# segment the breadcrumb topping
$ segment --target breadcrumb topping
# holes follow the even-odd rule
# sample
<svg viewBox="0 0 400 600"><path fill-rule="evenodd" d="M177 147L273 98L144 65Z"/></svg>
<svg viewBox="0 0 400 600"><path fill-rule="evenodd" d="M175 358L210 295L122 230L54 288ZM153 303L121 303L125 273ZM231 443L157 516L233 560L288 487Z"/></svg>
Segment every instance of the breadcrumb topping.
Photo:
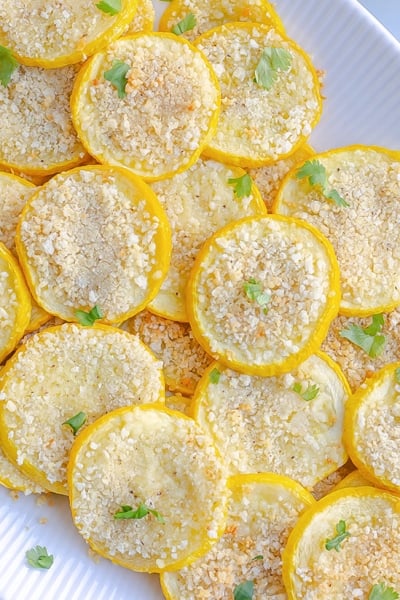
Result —
<svg viewBox="0 0 400 600"><path fill-rule="evenodd" d="M147 311L143 311L126 322L125 326L131 333L139 335L142 340L163 363L165 377L168 388L173 391L180 390L192 395L200 378L212 359L196 341L188 324L175 322L153 314Z"/></svg>
<svg viewBox="0 0 400 600"><path fill-rule="evenodd" d="M315 334L329 302L333 302L335 293L330 288L330 276L332 267L325 248L315 236L297 223L265 217L241 222L227 232L223 232L215 237L197 268L195 284L196 316L213 353L248 364L262 365L281 362L288 357L298 354ZM262 291L271 295L266 311L256 302L248 299L243 286L252 278L260 283Z"/></svg>
<svg viewBox="0 0 400 600"><path fill-rule="evenodd" d="M307 160L313 153L312 148L305 143L292 154L285 158L274 162L269 165L248 170L249 175L251 176L260 192L268 210L271 211L275 197L284 178L287 174L294 166Z"/></svg>
<svg viewBox="0 0 400 600"><path fill-rule="evenodd" d="M96 7L97 2L84 0L71 0L67 2L60 0L40 0L34 3L24 0L3 0L0 4L0 37L1 43L12 48L19 55L28 57L53 59L54 57L68 55L83 48L90 41L95 39L113 25L116 18L105 13Z"/></svg>
<svg viewBox="0 0 400 600"><path fill-rule="evenodd" d="M320 347L340 365L354 393L364 382L366 378L371 376L381 368L386 365L400 360L400 307L384 315L384 324L381 332L385 339L385 343L381 354L373 359L362 349L341 336L339 332L354 324L366 329L371 323L371 318L338 316L332 321L326 338Z"/></svg>
<svg viewBox="0 0 400 600"><path fill-rule="evenodd" d="M10 83L6 86L0 86L0 102L2 109L0 113L0 163L24 170L62 170L64 163L80 163L87 156L72 124L69 104L70 96L78 67L72 66L56 69L46 69L20 66L12 75ZM0 23L5 24L9 18L1 19L4 4L0 2ZM32 31L31 27L25 31Z"/></svg>
<svg viewBox="0 0 400 600"><path fill-rule="evenodd" d="M210 440L192 419L154 409L134 410L114 414L99 424L79 449L72 467L73 483L71 505L75 522L84 538L95 548L100 548L110 556L122 561L128 566L163 570L216 541L224 519L227 494L225 472ZM162 516L163 524L153 517L124 520L114 519L113 515L122 506L131 506L135 509L142 503L156 511Z"/></svg>
<svg viewBox="0 0 400 600"><path fill-rule="evenodd" d="M291 490L278 483L268 483L255 482L242 484L233 489L233 496L229 502L228 517L225 533L206 555L189 566L175 572L162 574L163 583L172 597L181 600L231 600L233 591L236 586L247 581L254 581L253 600L269 599L274 600L287 598L285 592L281 576L281 554L291 530L296 522L299 515L307 505Z"/></svg>
<svg viewBox="0 0 400 600"><path fill-rule="evenodd" d="M82 410L87 416L87 425L103 414L120 406L160 401L164 396L164 385L161 365L137 337L112 327L86 328L71 324L66 324L59 327L45 330L31 337L15 355L1 382L0 398L9 442L15 446L18 465L22 465L25 460L44 473L49 483L64 483L69 453L74 437L71 428L62 424Z"/></svg>
<svg viewBox="0 0 400 600"><path fill-rule="evenodd" d="M251 216L264 213L262 205L254 197L253 191L247 196L239 199L235 193L234 186L227 181L242 176L243 172L235 167L231 167L215 161L199 159L190 169L171 178L150 185L165 209L171 226L172 236L172 248L171 262L168 274L162 285L159 293L150 306L160 312L164 309L170 318L188 319L186 311L186 289L189 272L204 241L216 231L231 222L246 216Z"/></svg>
<svg viewBox="0 0 400 600"><path fill-rule="evenodd" d="M235 23L222 26L216 30L199 38L195 43L210 61L218 77L221 86L222 108L216 133L207 148L223 153L231 160L256 160L268 163L290 153L301 138L309 136L319 112L319 92L314 71L298 48L275 30L262 25L242 26ZM287 71L279 73L278 78L271 89L266 89L254 82L254 74L264 48L273 46L285 49L291 54L291 64Z"/></svg>
<svg viewBox="0 0 400 600"><path fill-rule="evenodd" d="M351 600L366 598L373 585L380 582L399 590L400 574L398 567L400 560L400 553L398 541L400 533L400 514L396 511L394 497L391 503L385 497L357 496L350 492L347 496L328 505L323 512L316 515L304 533L295 555L296 565L294 576L296 596L299 600L320 600L324 598L335 598L335 600ZM325 540L335 537L335 526L340 520L344 520L350 536L341 543L339 551L328 551L324 548Z"/></svg>
<svg viewBox="0 0 400 600"><path fill-rule="evenodd" d="M279 377L259 377L241 374L228 369L222 369L218 383L213 383L210 378L205 387L200 387L195 398L196 418L205 430L210 432L225 459L230 475L241 473L272 472L289 476L310 489L320 480L346 462L347 456L342 441L344 406L348 395L341 381L331 367L320 357L313 355L296 370ZM318 386L318 395L308 402L292 389L295 383L300 383L303 389L314 385Z"/></svg>
<svg viewBox="0 0 400 600"><path fill-rule="evenodd" d="M106 320L118 321L122 315L132 312L146 300L152 292L154 284L159 284L163 273L157 268L161 242L156 238L163 225L142 191L122 171L93 167L82 168L55 177L42 188L31 201L29 209L22 217L20 235L36 294L46 310L67 319L74 319L76 309L99 306Z"/></svg>
<svg viewBox="0 0 400 600"><path fill-rule="evenodd" d="M341 272L342 296L341 308L367 311L371 314L381 311L381 307L400 304L400 231L398 225L400 221L400 163L386 152L366 147L340 150L315 157L326 169L330 188L335 189L350 206L346 207L337 206L333 201L324 198L317 186L310 186L305 178L300 180L293 174L281 190L278 212L306 220L318 228L332 243L336 252Z"/></svg>
<svg viewBox="0 0 400 600"><path fill-rule="evenodd" d="M99 55L90 67L90 81L79 90L77 111L80 125L94 155L99 155L102 161L129 166L138 174L151 180L166 176L188 165L211 135L211 122L218 108L219 91L217 82L202 54L174 35L144 33L135 37L122 38L107 48L105 55ZM116 59L129 65L125 98L119 98L115 88L102 74L111 69Z"/></svg>

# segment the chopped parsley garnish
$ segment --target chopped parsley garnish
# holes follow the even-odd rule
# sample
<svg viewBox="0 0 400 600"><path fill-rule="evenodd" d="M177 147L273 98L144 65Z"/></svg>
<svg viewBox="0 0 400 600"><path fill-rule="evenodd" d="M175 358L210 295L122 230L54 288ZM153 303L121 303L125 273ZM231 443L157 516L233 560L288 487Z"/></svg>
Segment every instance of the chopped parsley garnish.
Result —
<svg viewBox="0 0 400 600"><path fill-rule="evenodd" d="M262 560L264 559L263 555L259 555L255 556L252 560L253 561L258 560Z"/></svg>
<svg viewBox="0 0 400 600"><path fill-rule="evenodd" d="M121 11L122 7L122 0L102 0L95 6L105 13L113 16L117 14Z"/></svg>
<svg viewBox="0 0 400 600"><path fill-rule="evenodd" d="M237 178L228 178L228 184L233 185L235 194L238 198L242 198L250 195L251 191L252 183L252 179L247 173L242 176Z"/></svg>
<svg viewBox="0 0 400 600"><path fill-rule="evenodd" d="M260 59L255 70L255 76L254 81L262 87L268 90L272 88L278 77L278 71L288 71L292 61L292 56L290 52L283 48L267 47L263 51Z"/></svg>
<svg viewBox="0 0 400 600"><path fill-rule="evenodd" d="M49 569L52 565L54 561L53 555L49 555L46 547L37 545L25 553L28 563L32 566L36 568L43 569Z"/></svg>
<svg viewBox="0 0 400 600"><path fill-rule="evenodd" d="M80 324L84 326L92 326L96 320L103 318L103 314L100 308L96 305L88 312L81 310L75 311L75 314Z"/></svg>
<svg viewBox="0 0 400 600"><path fill-rule="evenodd" d="M260 282L253 278L251 278L243 284L243 288L245 292L247 297L251 300L256 302L264 309L264 313L268 312L267 306L271 299L271 295L267 292L263 292L262 287Z"/></svg>
<svg viewBox="0 0 400 600"><path fill-rule="evenodd" d="M320 389L316 384L312 385L308 384L306 389L304 391L302 388L302 384L299 382L295 382L292 388L292 389L306 401L310 401L317 397L319 393Z"/></svg>
<svg viewBox="0 0 400 600"><path fill-rule="evenodd" d="M338 553L340 549L340 545L348 536L349 538L350 534L346 529L346 524L344 520L340 520L336 525L335 529L336 529L337 534L334 538L330 539L326 539L325 548L329 551L335 549Z"/></svg>
<svg viewBox="0 0 400 600"><path fill-rule="evenodd" d="M400 383L400 367L398 368L396 368L395 373L395 377L396 383Z"/></svg>
<svg viewBox="0 0 400 600"><path fill-rule="evenodd" d="M130 66L122 61L118 60L115 60L110 70L104 72L104 78L112 84L117 90L119 98L123 98L127 95L125 90L128 80L126 77L126 75L130 69Z"/></svg>
<svg viewBox="0 0 400 600"><path fill-rule="evenodd" d="M83 426L87 419L87 415L83 412L78 412L78 413L61 424L70 426L73 432L74 436L76 435L79 429Z"/></svg>
<svg viewBox="0 0 400 600"><path fill-rule="evenodd" d="M254 581L247 581L235 586L233 594L234 600L252 600L254 591Z"/></svg>
<svg viewBox="0 0 400 600"><path fill-rule="evenodd" d="M133 506L126 505L122 505L114 514L114 519L141 519L145 517L150 514L154 516L159 523L165 523L164 519L159 512L146 506L144 503L141 503L136 510L131 507Z"/></svg>
<svg viewBox="0 0 400 600"><path fill-rule="evenodd" d="M219 383L221 373L217 368L213 368L211 372L209 374L209 379L211 383L215 384Z"/></svg>
<svg viewBox="0 0 400 600"><path fill-rule="evenodd" d="M191 30L195 27L197 22L194 13L188 13L184 18L171 28L172 33L177 35L181 35L186 32Z"/></svg>
<svg viewBox="0 0 400 600"><path fill-rule="evenodd" d="M388 587L383 583L378 583L373 586L368 596L368 600L396 600L400 598L399 593L395 591L392 587Z"/></svg>
<svg viewBox="0 0 400 600"><path fill-rule="evenodd" d="M350 324L347 328L340 331L340 336L345 338L362 349L372 358L379 356L383 351L386 340L385 336L381 332L384 322L384 318L382 314L378 314L372 316L372 322L368 327L363 328L355 324Z"/></svg>
<svg viewBox="0 0 400 600"><path fill-rule="evenodd" d="M10 50L5 47L0 45L0 82L5 88L11 80L12 73L18 68L19 64L17 60L13 56Z"/></svg>
<svg viewBox="0 0 400 600"><path fill-rule="evenodd" d="M337 206L346 207L350 206L342 196L334 189L330 189L326 169L324 165L319 160L313 159L305 162L303 166L296 172L296 178L301 179L308 178L308 181L311 186L316 186L320 188L325 198L333 200Z"/></svg>

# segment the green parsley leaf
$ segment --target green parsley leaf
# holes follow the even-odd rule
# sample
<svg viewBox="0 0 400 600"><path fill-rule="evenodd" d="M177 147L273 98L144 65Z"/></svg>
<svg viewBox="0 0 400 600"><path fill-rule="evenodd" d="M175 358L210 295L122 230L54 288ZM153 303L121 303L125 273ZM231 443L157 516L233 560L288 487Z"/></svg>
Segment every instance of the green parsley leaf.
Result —
<svg viewBox="0 0 400 600"><path fill-rule="evenodd" d="M192 13L188 13L184 18L171 28L172 33L177 35L181 35L186 32L193 29L197 23L196 16Z"/></svg>
<svg viewBox="0 0 400 600"><path fill-rule="evenodd" d="M126 77L126 75L130 69L130 66L122 61L118 60L115 60L110 70L104 72L104 78L112 84L117 90L119 98L123 98L127 95L125 90L128 80Z"/></svg>
<svg viewBox="0 0 400 600"><path fill-rule="evenodd" d="M235 194L238 198L242 198L250 195L251 191L252 183L252 179L247 173L242 176L237 178L228 178L228 184L233 185Z"/></svg>
<svg viewBox="0 0 400 600"><path fill-rule="evenodd" d="M252 600L254 591L254 581L247 581L240 584L235 587L233 592L234 600Z"/></svg>
<svg viewBox="0 0 400 600"><path fill-rule="evenodd" d="M70 426L73 432L74 436L76 435L78 431L83 425L86 421L87 419L87 415L83 412L78 412L78 413L61 424Z"/></svg>
<svg viewBox="0 0 400 600"><path fill-rule="evenodd" d="M122 505L114 514L114 519L141 519L145 517L149 514L151 514L155 517L157 521L161 523L165 523L164 519L159 512L146 506L144 503L141 503L136 510L128 505Z"/></svg>
<svg viewBox="0 0 400 600"><path fill-rule="evenodd" d="M262 291L262 287L260 282L253 278L251 278L243 284L243 288L245 292L247 297L251 300L257 302L260 306L264 308L264 312L268 312L267 311L266 305L270 302L271 298L270 294Z"/></svg>
<svg viewBox="0 0 400 600"><path fill-rule="evenodd" d="M115 15L119 13L121 11L122 7L122 0L102 0L95 6L105 13L111 15Z"/></svg>
<svg viewBox="0 0 400 600"><path fill-rule="evenodd" d="M330 539L326 539L325 548L329 551L335 549L338 553L340 549L340 545L348 536L349 538L350 534L346 529L346 524L344 520L340 520L336 525L335 529L336 529L337 534L334 538Z"/></svg>
<svg viewBox="0 0 400 600"><path fill-rule="evenodd" d="M335 189L331 189L331 190L325 192L324 194L327 199L330 199L334 201L337 206L344 207L348 207L349 205L339 194Z"/></svg>
<svg viewBox="0 0 400 600"><path fill-rule="evenodd" d="M396 383L400 383L400 367L395 370L395 377Z"/></svg>
<svg viewBox="0 0 400 600"><path fill-rule="evenodd" d="M308 178L309 183L312 187L318 185L325 189L327 183L327 175L325 167L320 161L316 160L307 160L302 166L296 173L296 177L299 179Z"/></svg>
<svg viewBox="0 0 400 600"><path fill-rule="evenodd" d="M294 383L294 384L292 389L298 394L306 401L310 401L317 397L319 393L320 389L316 384L312 385L308 384L306 389L303 392L302 388L302 384L299 382Z"/></svg>
<svg viewBox="0 0 400 600"><path fill-rule="evenodd" d="M380 332L384 324L384 319L383 314L377 314L372 316L372 322L369 326L364 329L364 331L367 335L374 336Z"/></svg>
<svg viewBox="0 0 400 600"><path fill-rule="evenodd" d="M5 88L11 80L12 73L18 68L19 64L17 60L13 56L10 50L5 47L0 45L0 82Z"/></svg>
<svg viewBox="0 0 400 600"><path fill-rule="evenodd" d="M52 565L54 561L53 555L49 555L46 547L37 545L25 553L28 563L32 566L36 568L43 569L49 569Z"/></svg>
<svg viewBox="0 0 400 600"><path fill-rule="evenodd" d="M262 560L264 559L263 555L259 555L255 556L252 560L253 561L258 560Z"/></svg>
<svg viewBox="0 0 400 600"><path fill-rule="evenodd" d="M96 320L101 319L103 316L101 309L96 305L88 312L81 310L75 310L75 314L80 324L84 326L92 326Z"/></svg>
<svg viewBox="0 0 400 600"><path fill-rule="evenodd" d="M340 336L347 339L354 344L362 349L372 358L379 356L382 352L384 348L386 340L385 336L380 333L384 323L384 319L382 314L372 316L372 322L367 328L362 328L358 325L354 324L350 324L347 328L340 331Z"/></svg>
<svg viewBox="0 0 400 600"><path fill-rule="evenodd" d="M290 52L283 48L267 47L263 51L260 59L255 70L255 76L254 81L267 90L271 89L278 77L278 71L288 71L292 61L292 56Z"/></svg>
<svg viewBox="0 0 400 600"><path fill-rule="evenodd" d="M209 374L209 378L210 382L214 384L218 384L220 379L221 373L217 368L213 368L211 372Z"/></svg>
<svg viewBox="0 0 400 600"><path fill-rule="evenodd" d="M350 206L340 195L335 189L329 189L328 179L325 166L320 161L315 159L312 159L305 162L296 172L296 178L301 179L308 178L308 181L311 186L319 186L325 198L333 200L337 206L346 207Z"/></svg>
<svg viewBox="0 0 400 600"><path fill-rule="evenodd" d="M368 600L396 600L400 598L399 593L395 591L392 587L388 587L383 583L378 583L373 586L368 596Z"/></svg>

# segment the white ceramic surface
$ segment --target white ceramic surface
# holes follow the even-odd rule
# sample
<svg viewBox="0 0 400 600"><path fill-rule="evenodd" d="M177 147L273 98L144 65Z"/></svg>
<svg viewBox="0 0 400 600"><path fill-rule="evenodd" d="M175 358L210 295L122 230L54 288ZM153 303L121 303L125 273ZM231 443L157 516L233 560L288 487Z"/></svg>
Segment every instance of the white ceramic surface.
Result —
<svg viewBox="0 0 400 600"><path fill-rule="evenodd" d="M317 67L326 72L324 93L326 97L323 116L310 142L319 150L355 143L384 145L400 149L400 104L398 94L400 75L400 44L355 0L276 0L276 5L285 23L288 34L295 38L312 56ZM38 504L38 498L21 496L15 501L8 490L0 487L0 600L162 600L158 577L134 573L114 565L102 558L97 563L88 555L88 548L72 525L66 498L51 496L48 502ZM52 568L43 572L31 568L26 564L25 551L36 544L45 545L55 558ZM159 15L166 6L165 2L154 0Z"/></svg>
<svg viewBox="0 0 400 600"><path fill-rule="evenodd" d="M394 36L400 40L400 4L399 0L359 0Z"/></svg>

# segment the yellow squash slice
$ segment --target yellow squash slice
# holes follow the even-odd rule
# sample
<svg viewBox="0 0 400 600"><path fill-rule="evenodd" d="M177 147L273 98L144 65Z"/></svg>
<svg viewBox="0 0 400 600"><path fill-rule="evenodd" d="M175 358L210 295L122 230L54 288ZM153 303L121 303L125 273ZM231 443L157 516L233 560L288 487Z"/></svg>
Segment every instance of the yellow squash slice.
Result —
<svg viewBox="0 0 400 600"><path fill-rule="evenodd" d="M318 500L325 496L332 491L339 489L340 483L346 479L348 475L352 473L355 468L351 461L349 459L345 464L340 467L335 471L320 481L315 484L311 491L312 494L315 499ZM367 482L362 485L371 485Z"/></svg>
<svg viewBox="0 0 400 600"><path fill-rule="evenodd" d="M398 226L400 219L400 153L376 147L360 146L350 146L316 155L309 161L291 171L283 183L275 202L274 211L285 215L304 219L321 230L332 243L337 255L341 273L342 298L340 312L347 315L365 316L388 311L400 305L400 230Z"/></svg>
<svg viewBox="0 0 400 600"><path fill-rule="evenodd" d="M304 512L291 532L283 556L283 577L288 600L348 600L352 598L371 599L383 597L370 594L379 586L388 587L400 593L400 548L398 542L400 534L400 502L399 497L368 486L364 487L345 489L331 493ZM393 599L397 596L388 596Z"/></svg>
<svg viewBox="0 0 400 600"><path fill-rule="evenodd" d="M16 240L19 257L33 295L39 304L49 312L65 320L78 321L76 310L90 311L94 306L98 307L105 322L119 322L139 312L157 293L169 266L170 246L170 232L166 215L152 191L142 180L126 169L103 166L86 166L57 175L41 188L26 205L19 223Z"/></svg>
<svg viewBox="0 0 400 600"><path fill-rule="evenodd" d="M36 190L35 185L20 177L9 173L0 172L0 241L10 250L13 255L16 255L15 242L15 237L16 229L19 217L27 201L33 194ZM35 302L31 297L31 312L30 321L27 327L27 331L32 331L36 329L46 322L51 316L39 306Z"/></svg>
<svg viewBox="0 0 400 600"><path fill-rule="evenodd" d="M7 457L0 446L0 484L11 490L20 491L27 495L34 493L41 493L45 491L44 488L28 477L17 468Z"/></svg>
<svg viewBox="0 0 400 600"><path fill-rule="evenodd" d="M374 319L370 317L349 317L342 315L338 316L332 322L326 338L322 344L322 349L339 363L354 393L365 380L386 365L400 360L400 306L390 312L375 316L376 325L374 328ZM363 330L371 331L371 325L373 335L363 334ZM344 337L350 335L350 339Z"/></svg>
<svg viewBox="0 0 400 600"><path fill-rule="evenodd" d="M129 25L128 29L124 34L131 34L143 31L152 31L154 27L155 12L152 0L138 0L137 9L133 19Z"/></svg>
<svg viewBox="0 0 400 600"><path fill-rule="evenodd" d="M192 417L192 408L191 399L185 396L176 394L172 396L166 394L165 403L166 407L172 410L178 411L184 414L189 417Z"/></svg>
<svg viewBox="0 0 400 600"><path fill-rule="evenodd" d="M152 181L169 177L190 167L198 158L204 147L214 134L219 113L220 93L218 82L213 69L202 53L188 42L176 35L163 33L141 33L119 39L104 51L93 56L82 68L78 76L71 99L72 117L81 140L90 153L100 162L126 166L148 181Z"/></svg>
<svg viewBox="0 0 400 600"><path fill-rule="evenodd" d="M210 366L197 387L193 401L193 415L204 430L210 433L225 460L230 474L247 473L267 471L287 475L309 489L346 462L347 455L342 441L344 410L350 391L344 378L336 364L321 353L311 356L295 370L278 377L259 377L240 374L215 363Z"/></svg>
<svg viewBox="0 0 400 600"><path fill-rule="evenodd" d="M346 409L345 424L345 443L353 463L357 466L362 475L379 487L385 487L400 494L400 361L382 369L353 395Z"/></svg>
<svg viewBox="0 0 400 600"><path fill-rule="evenodd" d="M121 565L136 571L158 572L182 568L209 550L223 532L226 516L226 504L228 492L223 464L210 440L193 420L180 413L158 406L145 405L138 407L129 407L111 412L92 424L76 441L72 450L68 471L71 509L74 521L81 534L95 551Z"/></svg>
<svg viewBox="0 0 400 600"><path fill-rule="evenodd" d="M7 86L0 86L0 104L2 108L0 115L0 166L20 172L38 176L49 175L70 168L87 160L87 154L78 138L72 123L69 103L73 85L77 72L77 66L46 70L39 68L31 68L20 66L13 74Z"/></svg>
<svg viewBox="0 0 400 600"><path fill-rule="evenodd" d="M255 600L285 597L281 571L281 554L289 534L301 513L314 503L312 496L298 484L286 477L271 474L262 473L237 476L231 478L229 484L232 494L228 506L228 519L224 534L211 550L203 557L191 565L176 572L161 574L161 582L164 593L167 600L190 600L197 599L230 600L234 598L251 598ZM252 582L252 595L239 596L239 590Z"/></svg>
<svg viewBox="0 0 400 600"><path fill-rule="evenodd" d="M169 390L191 396L194 392L196 386L208 365L212 362L212 358L207 354L194 337L189 324L176 322L163 318L146 310L133 317L123 324L123 328L132 333L138 335L144 343L148 345L155 354L163 363L166 384Z"/></svg>
<svg viewBox="0 0 400 600"><path fill-rule="evenodd" d="M169 179L154 183L151 186L166 211L172 231L172 249L171 262L168 274L155 298L149 305L149 309L160 315L173 320L188 321L186 306L186 289L189 273L196 257L204 241L216 231L231 222L246 216L266 215L265 206L256 187L244 170L210 160L199 159L190 169Z"/></svg>
<svg viewBox="0 0 400 600"><path fill-rule="evenodd" d="M201 34L226 23L240 21L264 23L276 27L280 32L284 32L283 24L272 3L266 0L172 0L167 7L160 19L159 31L170 31L191 14L193 15L195 21L192 27L182 33L183 36L192 41Z"/></svg>
<svg viewBox="0 0 400 600"><path fill-rule="evenodd" d="M207 352L231 368L254 375L275 375L294 369L317 349L324 338L332 318L336 315L339 303L339 271L332 247L318 231L302 221L273 215L240 220L216 232L202 247L191 273L188 288L188 311L193 333Z"/></svg>
<svg viewBox="0 0 400 600"><path fill-rule="evenodd" d="M9 47L20 62L26 65L43 67L47 69L61 67L82 61L95 52L104 47L123 33L134 16L137 8L137 0L121 0L121 8L113 14L98 7L107 3L94 0L70 0L66 3L55 0L2 0L0 4L0 44Z"/></svg>
<svg viewBox="0 0 400 600"><path fill-rule="evenodd" d="M204 152L208 157L245 167L258 167L285 157L293 152L305 142L320 117L321 111L320 82L309 58L299 46L267 25L252 23L229 23L205 33L195 40L195 44L208 58L217 74L221 89L221 110L216 133L207 146Z"/></svg>
<svg viewBox="0 0 400 600"><path fill-rule="evenodd" d="M333 491L335 491L346 488L352 487L356 487L369 486L373 485L369 480L364 477L358 469L355 469L340 481L336 485Z"/></svg>
<svg viewBox="0 0 400 600"><path fill-rule="evenodd" d="M16 260L4 244L0 242L0 365L11 352L12 352L23 335L28 325L30 318L31 308L30 295L21 271L19 266Z"/></svg>
<svg viewBox="0 0 400 600"><path fill-rule="evenodd" d="M7 455L24 473L49 491L66 494L66 468L74 434L106 412L122 406L164 401L164 383L161 364L138 338L118 329L103 325L85 328L74 324L65 324L50 328L32 336L15 353L2 369L0 380L0 441ZM76 428L65 423L75 417Z"/></svg>
<svg viewBox="0 0 400 600"><path fill-rule="evenodd" d="M294 152L284 159L278 160L266 166L250 169L248 171L255 183L269 211L271 210L277 193L281 185L282 181L289 171L296 165L304 162L316 153L308 144L303 144Z"/></svg>

